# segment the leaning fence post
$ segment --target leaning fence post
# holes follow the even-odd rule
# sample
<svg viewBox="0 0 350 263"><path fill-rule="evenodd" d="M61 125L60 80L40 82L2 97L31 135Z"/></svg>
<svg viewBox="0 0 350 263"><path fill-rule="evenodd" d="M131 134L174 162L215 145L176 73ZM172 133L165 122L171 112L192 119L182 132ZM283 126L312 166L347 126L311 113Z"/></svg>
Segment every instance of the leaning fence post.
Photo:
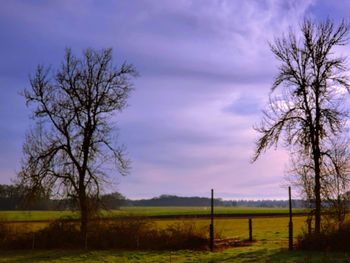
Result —
<svg viewBox="0 0 350 263"><path fill-rule="evenodd" d="M291 193L291 189L290 185L288 189L289 191L289 250L293 250L293 230L292 213L292 204Z"/></svg>
<svg viewBox="0 0 350 263"><path fill-rule="evenodd" d="M252 241L253 240L252 235L252 218L249 218L248 222L249 226L249 241Z"/></svg>
<svg viewBox="0 0 350 263"><path fill-rule="evenodd" d="M210 250L213 251L214 247L214 191L215 190L211 189L211 217L210 230L209 235L210 233Z"/></svg>

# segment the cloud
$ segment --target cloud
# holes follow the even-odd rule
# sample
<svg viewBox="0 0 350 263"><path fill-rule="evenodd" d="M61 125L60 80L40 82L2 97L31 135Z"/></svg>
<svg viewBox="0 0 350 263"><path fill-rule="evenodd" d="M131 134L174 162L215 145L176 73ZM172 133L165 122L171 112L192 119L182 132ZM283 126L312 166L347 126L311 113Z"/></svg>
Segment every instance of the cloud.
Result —
<svg viewBox="0 0 350 263"><path fill-rule="evenodd" d="M10 1L3 4L0 13L0 32L3 37L0 50L0 92L0 117L3 124L0 134L3 149L13 149L9 160L4 162L7 150L0 150L1 173L0 181L7 182L13 168L17 166L21 156L20 145L26 129L29 125L29 112L17 94L24 87L28 87L28 76L39 62L56 68L60 63L65 47L71 47L75 53L80 53L83 48L91 47L96 48L113 47L115 62L120 64L125 60L134 64L141 75L135 82L135 90L130 99L128 108L115 119L120 129L120 142L126 145L133 164L132 173L126 177L116 177L117 188L130 198L149 197L160 194L197 195L207 195L213 187L219 196L239 198L285 197L284 189L280 187L288 154L283 150L271 151L254 164L250 163L257 135L251 127L261 119L260 109L265 105L273 78L277 71L278 65L269 48L268 42L285 33L291 25L296 28L305 15L318 17L321 12L325 13L327 4L310 1L192 1L188 0L146 1L54 1L46 2L24 1Z"/></svg>

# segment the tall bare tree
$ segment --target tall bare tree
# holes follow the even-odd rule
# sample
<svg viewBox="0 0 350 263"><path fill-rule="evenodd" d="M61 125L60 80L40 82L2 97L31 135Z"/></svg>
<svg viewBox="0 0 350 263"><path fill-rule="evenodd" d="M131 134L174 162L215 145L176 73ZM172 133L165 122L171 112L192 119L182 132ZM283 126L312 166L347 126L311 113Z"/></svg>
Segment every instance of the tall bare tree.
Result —
<svg viewBox="0 0 350 263"><path fill-rule="evenodd" d="M37 121L35 127L28 133L23 149L24 155L22 169L19 175L19 182L34 189L44 187L50 191L74 199L79 206L81 215L81 228L82 236L86 241L90 207L91 201L99 198L101 186L109 179L105 169L110 169L112 164L123 176L128 172L129 162L124 153L123 148L117 145L116 134L113 123L116 113L121 112L126 105L129 94L132 89L131 78L136 76L136 72L132 65L124 63L119 69L112 64L112 49L104 49L100 51L87 49L81 58L75 57L68 48L61 66L56 72L38 65L34 76L30 78L31 88L24 90L23 94L27 103L33 109L33 118Z"/></svg>
<svg viewBox="0 0 350 263"><path fill-rule="evenodd" d="M321 223L321 177L322 161L324 152L323 143L325 139L335 135L339 132L343 124L346 113L342 108L341 99L345 91L349 91L349 80L346 74L345 58L334 56L334 48L347 44L349 27L343 20L338 27L330 20L318 24L306 19L301 26L301 34L299 38L291 29L288 35L278 39L271 45L271 49L275 56L280 62L279 72L274 81L271 92L276 92L277 88L281 90L280 94L271 98L260 126L255 129L262 135L257 142L255 160L268 148L278 143L279 140L283 135L287 146L298 146L302 155L312 162L315 204L315 232L319 234Z"/></svg>

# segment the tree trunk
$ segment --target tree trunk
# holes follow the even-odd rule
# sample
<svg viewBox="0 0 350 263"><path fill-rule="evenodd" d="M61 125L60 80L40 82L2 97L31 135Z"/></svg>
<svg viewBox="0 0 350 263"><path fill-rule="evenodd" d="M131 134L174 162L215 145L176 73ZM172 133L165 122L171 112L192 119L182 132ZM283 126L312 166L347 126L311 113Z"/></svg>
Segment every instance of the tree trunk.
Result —
<svg viewBox="0 0 350 263"><path fill-rule="evenodd" d="M316 105L315 122L315 138L314 151L315 173L315 233L319 235L321 228L321 184L320 180L321 176L321 161L320 140L320 136L322 128L321 127L320 118L321 114L319 98L320 92L319 77L319 73L320 69L318 67L317 74L317 81L315 84L315 101Z"/></svg>
<svg viewBox="0 0 350 263"><path fill-rule="evenodd" d="M321 202L320 175L320 157L316 150L315 156L314 154L315 172L315 190L314 188L315 194L315 233L318 234L320 233L321 225Z"/></svg>
<svg viewBox="0 0 350 263"><path fill-rule="evenodd" d="M81 216L80 227L82 243L82 247L87 248L87 240L88 222L88 212L89 214L88 208L86 195L85 190L85 188L84 188L80 190L80 195L79 199L80 205L80 212Z"/></svg>

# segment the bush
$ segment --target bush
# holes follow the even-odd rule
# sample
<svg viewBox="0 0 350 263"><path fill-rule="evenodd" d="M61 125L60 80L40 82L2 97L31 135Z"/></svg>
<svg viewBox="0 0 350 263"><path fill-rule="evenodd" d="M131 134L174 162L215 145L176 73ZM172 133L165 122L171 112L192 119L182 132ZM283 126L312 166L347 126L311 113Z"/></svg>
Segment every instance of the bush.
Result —
<svg viewBox="0 0 350 263"><path fill-rule="evenodd" d="M207 249L208 245L207 230L202 228L198 228L193 222L187 223L179 223L171 225L164 229L158 229L154 223L148 220L140 218L126 218L119 220L95 220L90 222L87 240L87 247L91 249L140 249L145 250L154 249L158 250L163 249L170 249L174 250L179 249ZM8 229L2 232L0 225L1 248L24 249L28 249L32 248L39 249L70 249L81 248L84 243L81 237L78 223L73 221L63 220L58 220L53 222L47 227L34 233L20 233L14 234Z"/></svg>
<svg viewBox="0 0 350 263"><path fill-rule="evenodd" d="M183 222L181 223L176 223L161 231L160 232L160 236L165 239L165 245L164 243L165 248L172 249L205 249L208 244L208 240L206 236L208 231L208 230L203 228L199 228L192 222Z"/></svg>
<svg viewBox="0 0 350 263"><path fill-rule="evenodd" d="M76 223L69 221L58 220L52 222L48 227L41 230L35 233L34 232L35 244L35 248L47 249L60 248L79 248L82 243L80 232L78 227Z"/></svg>
<svg viewBox="0 0 350 263"><path fill-rule="evenodd" d="M100 249L118 248L127 249L206 249L208 242L205 232L195 227L194 223L184 223L171 225L164 229L157 229L154 223L144 219L129 219L131 218L110 222L102 222L100 221L94 222L95 225L91 227L92 231L89 232L88 239L88 244L89 248Z"/></svg>
<svg viewBox="0 0 350 263"><path fill-rule="evenodd" d="M337 228L333 226L329 226L329 228L325 229L319 234L311 233L313 234L303 233L300 237L299 235L297 245L300 249L309 250L334 251L350 252L350 223L348 222L343 224L341 228Z"/></svg>
<svg viewBox="0 0 350 263"><path fill-rule="evenodd" d="M7 222L5 218L0 218L0 247L3 247L5 243L7 243L9 238L13 235L12 230Z"/></svg>
<svg viewBox="0 0 350 263"><path fill-rule="evenodd" d="M0 247L1 249L8 248L26 248L25 244L23 244L23 241L28 234L25 230L29 226L25 225L17 226L14 225L5 218L1 216L0 221Z"/></svg>
<svg viewBox="0 0 350 263"><path fill-rule="evenodd" d="M146 220L140 219L124 219L117 221L93 221L89 227L90 230L88 234L88 247L96 249L103 249L116 248L127 249L148 248L150 240L156 236L156 232L153 224Z"/></svg>

